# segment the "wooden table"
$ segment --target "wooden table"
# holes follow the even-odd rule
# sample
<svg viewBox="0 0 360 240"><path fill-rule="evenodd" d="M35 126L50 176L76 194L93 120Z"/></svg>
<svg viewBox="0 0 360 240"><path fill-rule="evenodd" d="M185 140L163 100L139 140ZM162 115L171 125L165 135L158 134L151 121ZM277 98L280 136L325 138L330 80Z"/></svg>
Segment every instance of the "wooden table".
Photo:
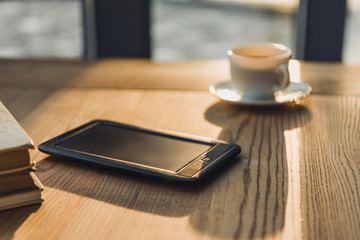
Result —
<svg viewBox="0 0 360 240"><path fill-rule="evenodd" d="M234 142L242 146L243 151L237 161L220 172L210 180L194 186L185 186L150 180L53 158L34 150L31 157L38 162L37 174L45 187L42 206L31 206L0 212L0 239L9 239L222 239L360 239L360 67L337 64L306 63L295 61L291 62L292 81L307 81L313 88L312 96L300 103L277 108L243 107L223 103L208 93L208 84L229 79L227 60L195 61L168 63L158 63L145 60L105 60L96 62L64 61L0 60L0 99L14 115L37 144L92 119L106 119L148 127L175 131Z"/></svg>

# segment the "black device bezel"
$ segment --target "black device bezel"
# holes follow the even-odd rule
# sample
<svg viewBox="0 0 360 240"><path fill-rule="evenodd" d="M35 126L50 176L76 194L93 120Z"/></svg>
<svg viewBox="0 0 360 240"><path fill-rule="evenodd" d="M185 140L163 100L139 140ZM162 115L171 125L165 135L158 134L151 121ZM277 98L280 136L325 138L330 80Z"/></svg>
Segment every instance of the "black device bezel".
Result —
<svg viewBox="0 0 360 240"><path fill-rule="evenodd" d="M115 168L139 173L174 181L196 181L202 178L206 175L218 165L234 158L240 153L241 149L239 145L211 140L206 140L190 136L184 136L176 133L147 129L121 123L104 120L94 120L64 133L43 143L38 146L39 150L45 153L56 156L73 158L83 162L89 163L106 167ZM114 127L124 128L130 130L143 132L148 134L152 134L183 141L191 142L209 145L209 149L201 154L197 157L189 161L185 166L174 172L167 170L130 162L120 159L114 159L106 157L56 146L59 143L94 126L98 124L102 124Z"/></svg>

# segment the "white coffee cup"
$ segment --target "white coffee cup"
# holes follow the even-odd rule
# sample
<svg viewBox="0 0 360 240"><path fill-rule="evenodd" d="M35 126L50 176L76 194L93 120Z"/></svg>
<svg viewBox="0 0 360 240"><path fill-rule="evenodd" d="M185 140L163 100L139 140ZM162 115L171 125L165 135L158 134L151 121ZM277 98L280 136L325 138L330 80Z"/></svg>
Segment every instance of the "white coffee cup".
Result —
<svg viewBox="0 0 360 240"><path fill-rule="evenodd" d="M234 86L241 91L243 98L260 100L258 99L265 99L274 98L275 92L284 89L289 85L290 81L288 65L292 52L290 48L280 44L267 43L263 44L258 44L236 47L228 51L228 55L230 60L231 80Z"/></svg>

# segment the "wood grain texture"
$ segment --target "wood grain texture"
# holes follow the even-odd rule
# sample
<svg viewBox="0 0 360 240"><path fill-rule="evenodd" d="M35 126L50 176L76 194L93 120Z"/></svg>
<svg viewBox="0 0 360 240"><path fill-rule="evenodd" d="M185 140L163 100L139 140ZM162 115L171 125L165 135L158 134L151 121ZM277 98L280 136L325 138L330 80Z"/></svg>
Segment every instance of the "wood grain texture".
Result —
<svg viewBox="0 0 360 240"><path fill-rule="evenodd" d="M93 62L69 61L22 61L0 60L0 71L6 76L0 79L0 86L15 86L27 87L31 86L40 88L59 87L111 88L163 89L207 90L209 83L213 82L222 81L229 79L228 65L226 61L220 60L198 61L172 62L155 62L148 60L127 60L112 59Z"/></svg>
<svg viewBox="0 0 360 240"><path fill-rule="evenodd" d="M308 62L300 62L300 78L304 81L309 82L313 89L313 93L320 94L360 94L359 75L360 70L360 66L356 65L347 65L343 63L330 63Z"/></svg>
<svg viewBox="0 0 360 240"><path fill-rule="evenodd" d="M316 107L317 111L313 111L313 116L319 123L307 126L303 131L301 142L303 143L304 149L308 149L304 154L304 161L301 174L304 183L303 188L306 192L302 196L303 207L308 211L303 211L303 218L307 220L303 225L305 237L313 239L357 239L360 235L360 217L359 213L360 209L360 153L359 149L360 131L359 117L360 107L359 96L349 96L338 98L334 96L318 97L314 96L312 100Z"/></svg>
<svg viewBox="0 0 360 240"><path fill-rule="evenodd" d="M170 130L233 142L242 146L243 151L233 164L226 166L208 181L194 186L170 184L133 175L101 169L47 156L34 149L31 153L33 159L39 162L37 175L45 187L43 194L45 201L41 207L35 206L0 212L0 231L2 239L197 239L358 239L360 235L360 160L360 96L352 94L314 94L302 103L276 108L256 108L236 106L220 102L205 91L189 91L183 89L144 89L130 88L36 87L10 86L0 88L3 103L8 103L24 128L37 144L90 120L101 118L153 128Z"/></svg>
<svg viewBox="0 0 360 240"><path fill-rule="evenodd" d="M63 87L106 88L166 89L191 90L207 90L209 85L221 81L227 81L230 77L229 64L227 60L198 60L178 62L158 62L146 60L110 59L93 62L76 61L44 60L0 60L0 71L3 75L0 79L0 87L19 87L56 88ZM291 76L293 80L308 82L313 87L313 93L320 94L360 94L360 83L359 78L360 66L356 66L336 63L304 62L296 60L291 60L290 69Z"/></svg>

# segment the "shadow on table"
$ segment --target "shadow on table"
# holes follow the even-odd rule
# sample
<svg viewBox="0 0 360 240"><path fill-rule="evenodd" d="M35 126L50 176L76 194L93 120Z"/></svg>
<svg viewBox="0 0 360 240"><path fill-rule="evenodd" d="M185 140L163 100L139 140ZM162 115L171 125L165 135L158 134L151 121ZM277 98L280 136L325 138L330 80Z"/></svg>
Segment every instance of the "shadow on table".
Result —
<svg viewBox="0 0 360 240"><path fill-rule="evenodd" d="M223 176L229 170L229 166L222 166L210 177L201 182L191 183L168 182L155 178L149 177L145 177L139 174L130 173L122 170L116 170L103 168L82 163L70 158L59 158L50 156L37 163L37 173L45 188L49 187L58 189L123 207L153 214L174 217L181 217L190 215L203 200L204 196L204 192L209 192L209 188L216 185L217 180ZM235 158L231 165L237 165L239 158ZM65 174L62 175L56 174L60 172Z"/></svg>
<svg viewBox="0 0 360 240"><path fill-rule="evenodd" d="M76 77L86 70L92 64L72 61L30 60L0 60L0 69L2 73L0 80L0 100L17 120L22 124L22 120L54 93L57 90L51 84L55 82L60 87L65 86L74 81L76 81ZM13 239L15 232L29 216L40 208L40 204L27 206L1 211L0 212L0 239ZM42 85L45 81L49 84Z"/></svg>
<svg viewBox="0 0 360 240"><path fill-rule="evenodd" d="M46 188L54 188L119 206L153 214L171 217L180 217L189 216L190 224L199 232L221 238L253 238L271 235L283 228L288 185L288 174L284 132L306 124L311 118L311 114L304 106L287 106L279 108L248 108L219 103L208 108L204 116L210 122L222 127L219 139L235 143L241 145L243 153L230 164L224 166L208 180L197 184L180 184L164 182L154 179L150 179L140 176L86 165L67 159L48 157L37 164L37 174Z"/></svg>
<svg viewBox="0 0 360 240"><path fill-rule="evenodd" d="M28 217L39 209L41 205L40 204L36 204L34 205L26 206L7 210L3 211L0 211L0 238L3 240L9 239L13 239L14 235L17 230Z"/></svg>
<svg viewBox="0 0 360 240"><path fill-rule="evenodd" d="M285 133L302 126L309 122L312 116L306 107L299 105L287 105L280 107L249 107L237 106L224 103L216 103L207 109L205 117L208 121L222 127L219 139L237 144L242 146L241 162L233 167L219 182L212 194L208 196L211 200L204 202L206 206L193 212L190 217L190 221L195 229L221 238L246 239L260 238L273 235L284 227L289 182L288 169L288 161L292 161L286 151L286 146L289 139L285 139ZM291 135L287 136L296 137Z"/></svg>

